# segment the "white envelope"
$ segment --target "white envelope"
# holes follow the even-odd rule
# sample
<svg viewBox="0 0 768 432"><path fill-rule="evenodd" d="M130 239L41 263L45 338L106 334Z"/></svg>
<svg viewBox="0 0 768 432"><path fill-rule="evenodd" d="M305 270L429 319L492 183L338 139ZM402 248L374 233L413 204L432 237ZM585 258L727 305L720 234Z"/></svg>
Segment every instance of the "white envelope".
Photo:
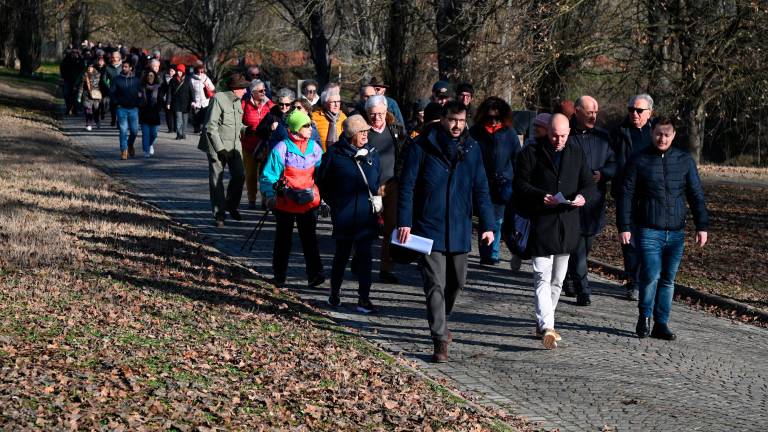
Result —
<svg viewBox="0 0 768 432"><path fill-rule="evenodd" d="M558 192L554 197L557 201L558 204L566 204L571 205L574 203L571 201L566 199L562 193L563 192Z"/></svg>
<svg viewBox="0 0 768 432"><path fill-rule="evenodd" d="M412 234L409 235L408 240L404 244L399 242L398 237L398 231L396 228L392 233L391 239L391 243L402 246L409 249L428 255L431 253L432 248L433 244L433 240L428 238L423 237Z"/></svg>

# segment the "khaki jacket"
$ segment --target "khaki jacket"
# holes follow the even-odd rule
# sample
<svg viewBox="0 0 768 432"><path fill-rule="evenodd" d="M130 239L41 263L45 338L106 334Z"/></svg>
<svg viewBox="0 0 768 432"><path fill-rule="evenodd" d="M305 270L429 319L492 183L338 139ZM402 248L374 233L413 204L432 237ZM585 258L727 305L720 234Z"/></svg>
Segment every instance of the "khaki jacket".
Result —
<svg viewBox="0 0 768 432"><path fill-rule="evenodd" d="M218 151L225 150L242 152L241 141L241 136L244 128L242 123L243 113L241 100L231 91L217 92L210 102L203 131L197 148L215 158Z"/></svg>

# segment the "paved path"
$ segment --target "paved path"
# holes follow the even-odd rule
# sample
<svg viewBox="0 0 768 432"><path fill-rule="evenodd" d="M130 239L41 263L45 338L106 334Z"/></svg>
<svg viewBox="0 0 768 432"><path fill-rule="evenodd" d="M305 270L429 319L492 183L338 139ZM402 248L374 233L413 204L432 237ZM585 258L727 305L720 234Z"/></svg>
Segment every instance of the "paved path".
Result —
<svg viewBox="0 0 768 432"><path fill-rule="evenodd" d="M524 264L522 271L513 273L503 266L488 269L479 266L476 253L470 256L468 288L459 298L450 324L455 340L451 347L451 362L439 365L427 363L431 350L419 277L414 266L397 269L403 285L374 284L372 299L384 308L380 316L364 316L353 311L356 289L350 282L344 286L346 308L332 314L340 322L362 330L363 334L395 353L412 360L431 377L450 379L461 391L476 396L480 403L501 407L551 428L572 431L616 430L621 431L682 430L768 430L768 330L731 322L679 304L673 306L672 322L678 341L638 340L633 333L636 315L635 305L620 298L619 286L599 278L591 308L577 308L572 298L563 298L557 312L557 323L564 340L555 351L546 351L532 334L534 326L530 266ZM228 224L223 230L213 229L208 198L207 169L204 155L196 149L197 137L192 135L185 141L174 141L172 135L161 131L156 156L148 161L139 156L129 161L118 161L117 138L114 128L84 132L81 119L64 121L64 131L84 147L117 178L130 184L133 190L174 217L209 236L217 248L244 261L269 278L273 228L270 218L251 254L240 254L239 246L262 212L244 211L245 222ZM306 290L301 254L292 254L289 283L307 302L324 302L328 288ZM327 221L322 221L319 230L324 265L329 273L333 249ZM294 252L300 247L294 238Z"/></svg>

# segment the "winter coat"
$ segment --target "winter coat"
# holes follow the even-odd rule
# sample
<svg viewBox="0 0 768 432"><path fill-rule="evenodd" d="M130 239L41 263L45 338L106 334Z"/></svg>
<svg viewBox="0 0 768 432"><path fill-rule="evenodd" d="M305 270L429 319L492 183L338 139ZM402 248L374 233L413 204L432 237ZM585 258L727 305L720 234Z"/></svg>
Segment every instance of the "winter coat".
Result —
<svg viewBox="0 0 768 432"><path fill-rule="evenodd" d="M593 236L599 233L605 225L605 210L608 182L616 175L617 165L608 132L600 128L595 128L583 131L579 131L576 127L572 126L567 146L578 148L584 153L587 165L591 173L597 171L601 172L601 178L597 185L597 198L589 202L579 209L580 213L581 233L587 236Z"/></svg>
<svg viewBox="0 0 768 432"><path fill-rule="evenodd" d="M326 149L326 141L330 123L324 113L324 111L321 107L316 109L312 112L310 117L317 128L321 140L320 142L324 152ZM338 119L336 123L336 127L339 141L341 139L343 132L343 124L347 117L344 113L340 111Z"/></svg>
<svg viewBox="0 0 768 432"><path fill-rule="evenodd" d="M505 126L492 134L482 125L476 125L470 128L469 133L479 144L483 154L483 159L491 197L493 204L506 204L510 201L513 190L514 166L517 156L521 151L520 142L516 132L513 128Z"/></svg>
<svg viewBox="0 0 768 432"><path fill-rule="evenodd" d="M188 77L193 89L193 97L191 107L196 109L205 108L208 106L210 99L205 96L205 87L212 91L216 88L215 87L210 78L204 74L193 74Z"/></svg>
<svg viewBox="0 0 768 432"><path fill-rule="evenodd" d="M266 102L257 106L252 99L242 99L243 111L243 123L247 129L243 137L242 147L244 151L252 153L261 141L261 140L256 130L261 122L269 113L274 104L271 100L266 99Z"/></svg>
<svg viewBox="0 0 768 432"><path fill-rule="evenodd" d="M564 204L553 207L546 207L543 202L545 195L555 195L560 191L567 200L573 200L578 194L582 195L587 203L596 199L597 194L590 170L582 150L567 144L561 152L559 170L553 161L555 153L552 144L545 138L523 149L517 160L514 183L516 208L532 220L527 248L532 257L571 253L577 248L580 236L580 225L579 208Z"/></svg>
<svg viewBox="0 0 768 432"><path fill-rule="evenodd" d="M162 100L160 96L160 84L152 84L146 85L142 88L142 94L141 103L139 109L139 123L141 124L154 125L152 126L160 125L160 113L162 109Z"/></svg>
<svg viewBox="0 0 768 432"><path fill-rule="evenodd" d="M128 109L137 108L140 103L140 99L139 94L141 86L140 79L133 74L127 75L120 74L111 82L110 93L111 104L115 105L119 107Z"/></svg>
<svg viewBox="0 0 768 432"><path fill-rule="evenodd" d="M621 176L625 165L634 154L645 149L639 147L633 143L632 136L632 130L636 129L627 116L620 126L611 132L611 143L615 156L617 165L616 174L612 183L611 192L617 202L622 185L622 180ZM653 145L651 136L653 126L650 118L641 131L647 140L647 146L652 147Z"/></svg>
<svg viewBox="0 0 768 432"><path fill-rule="evenodd" d="M121 72L122 65L121 63L117 65L108 64L104 66L104 72L102 75L102 79L103 85L106 89L110 89L114 81L117 77L121 75L122 71Z"/></svg>
<svg viewBox="0 0 768 432"><path fill-rule="evenodd" d="M433 251L456 253L465 253L471 251L473 204L479 209L480 232L492 231L495 224L494 211L490 200L487 182L480 145L466 132L460 137L455 156L451 161L444 150L452 140L441 125L428 129L404 149L402 171L400 177L397 222L399 227L410 227L413 234L433 239Z"/></svg>
<svg viewBox="0 0 768 432"><path fill-rule="evenodd" d="M623 178L621 198L617 203L617 226L620 233L630 231L631 227L650 228L660 230L682 230L685 226L687 213L686 200L691 209L697 231L706 231L709 223L702 186L694 160L689 153L671 146L665 153L660 152L656 147L652 146L633 156L626 165Z"/></svg>
<svg viewBox="0 0 768 432"><path fill-rule="evenodd" d="M169 89L166 100L165 102L171 106L171 111L176 112L189 113L191 109L191 105L194 98L193 89L189 77L185 76L180 80L176 77L172 78L169 84Z"/></svg>
<svg viewBox="0 0 768 432"><path fill-rule="evenodd" d="M280 142L269 152L260 180L260 188L268 198L276 197L275 209L291 213L304 213L319 206L320 202L320 193L314 179L316 168L320 165L323 151L319 144L311 139L308 140L306 149L303 153L298 145L289 139ZM275 196L275 184L279 181L284 181L287 189L312 189L313 197L312 201L302 204L296 202L290 198L289 194Z"/></svg>
<svg viewBox="0 0 768 432"><path fill-rule="evenodd" d="M95 69L93 74L89 74L86 72L83 76L80 91L80 96L84 109L97 109L102 100L93 100L90 95L90 90L97 90L101 91L100 85L101 79L101 74L97 71Z"/></svg>
<svg viewBox="0 0 768 432"><path fill-rule="evenodd" d="M364 148L369 151L368 156L361 161L360 165L368 181L367 187L358 167L358 163L355 159L355 155L358 149L349 143L345 137L331 147L323 156L321 164L318 170L317 181L323 200L330 206L333 229L332 238L339 240L347 240L372 239L378 236L378 218L372 211L371 204L369 200L369 192L376 196L379 186L379 155L375 148L368 144Z"/></svg>
<svg viewBox="0 0 768 432"><path fill-rule="evenodd" d="M224 150L242 152L240 140L243 128L242 119L243 115L241 100L231 91L217 92L212 99L209 107L204 128L198 145L198 149L205 152L216 161L218 151Z"/></svg>

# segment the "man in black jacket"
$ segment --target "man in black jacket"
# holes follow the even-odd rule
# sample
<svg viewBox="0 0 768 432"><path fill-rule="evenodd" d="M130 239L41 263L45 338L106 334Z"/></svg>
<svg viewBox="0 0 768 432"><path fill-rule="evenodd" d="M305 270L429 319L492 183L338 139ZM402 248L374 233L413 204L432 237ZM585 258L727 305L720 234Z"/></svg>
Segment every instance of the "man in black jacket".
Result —
<svg viewBox="0 0 768 432"><path fill-rule="evenodd" d="M125 161L129 156L134 157L134 143L138 133L138 108L140 101L140 79L133 74L133 65L127 60L122 63L122 73L111 82L110 93L111 102L116 109L116 113L119 130L119 138L121 154L120 158Z"/></svg>
<svg viewBox="0 0 768 432"><path fill-rule="evenodd" d="M605 223L605 209L607 186L608 181L614 177L616 170L615 156L610 144L610 137L608 132L595 126L599 109L598 103L592 96L584 95L576 99L574 113L568 145L582 150L598 192L597 198L579 209L581 233L578 246L569 259L568 272L564 289L565 295L574 295L568 291L572 283L577 298L577 306L587 306L591 304L591 291L588 281L588 271L587 260L594 237L601 231Z"/></svg>
<svg viewBox="0 0 768 432"><path fill-rule="evenodd" d="M639 313L636 332L640 339L649 336L672 341L677 337L668 327L668 323L674 291L674 281L683 254L686 217L686 200L691 209L696 227L696 242L701 248L707 243L708 214L706 209L704 195L695 162L689 153L671 146L676 133L671 119L661 117L653 128L654 144L631 158L625 167L621 198L617 206L617 225L622 245L627 245L635 236L640 258ZM654 319L653 331L650 331L650 316Z"/></svg>
<svg viewBox="0 0 768 432"><path fill-rule="evenodd" d="M651 133L652 125L650 119L653 112L653 100L649 94L640 94L630 98L627 106L628 114L623 123L612 134L613 149L617 160L617 175L612 184L612 195L617 202L620 198L622 181L621 177L624 166L631 157L652 145ZM625 276L627 283L625 287L627 300L638 300L638 280L640 268L639 257L635 242L631 242L621 246L624 260Z"/></svg>
<svg viewBox="0 0 768 432"><path fill-rule="evenodd" d="M546 349L554 349L561 338L554 328L554 315L568 266L569 254L578 246L580 235L579 208L595 198L594 183L583 153L580 149L567 145L570 130L568 118L561 114L556 114L551 117L548 136L525 148L518 157L514 180L516 201L530 217L531 222L530 235L527 247L532 257L537 325L537 333L542 334L542 341Z"/></svg>

